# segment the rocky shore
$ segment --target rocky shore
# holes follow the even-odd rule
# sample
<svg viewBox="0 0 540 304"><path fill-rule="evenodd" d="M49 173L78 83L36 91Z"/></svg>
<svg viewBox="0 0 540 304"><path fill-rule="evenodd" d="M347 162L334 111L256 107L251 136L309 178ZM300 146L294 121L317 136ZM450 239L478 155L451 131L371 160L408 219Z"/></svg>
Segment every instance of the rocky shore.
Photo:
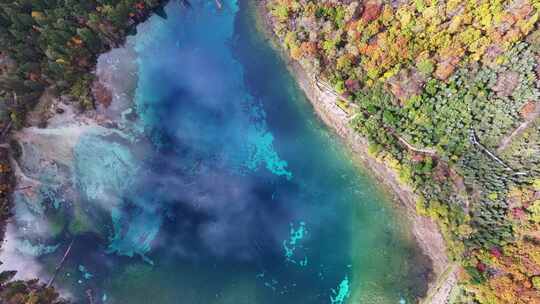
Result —
<svg viewBox="0 0 540 304"><path fill-rule="evenodd" d="M398 173L390 168L383 162L369 154L367 139L362 137L349 126L349 116L337 104L337 97L331 92L325 90L316 84L315 77L299 63L293 60L283 52L277 37L273 32L272 21L266 6L267 2L263 0L259 2L257 10L261 28L269 38L287 62L289 70L294 76L299 86L305 93L312 105L319 118L339 136L347 147L351 149L353 156L361 166L368 169L367 171L382 184L391 191L395 199L404 205L411 223L415 238L419 246L432 262L433 274L428 287L428 294L419 302L425 304L439 304L448 303L453 289L457 283L457 267L448 258L444 241L435 222L431 219L417 214L416 209L416 196L410 187L400 182L398 178Z"/></svg>

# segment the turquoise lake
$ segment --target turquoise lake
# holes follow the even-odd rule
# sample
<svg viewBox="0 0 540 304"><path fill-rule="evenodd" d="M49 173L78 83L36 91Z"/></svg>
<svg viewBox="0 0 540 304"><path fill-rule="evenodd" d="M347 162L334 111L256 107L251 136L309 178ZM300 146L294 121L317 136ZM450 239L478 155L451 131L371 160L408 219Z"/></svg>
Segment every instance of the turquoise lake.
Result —
<svg viewBox="0 0 540 304"><path fill-rule="evenodd" d="M88 293L95 303L136 304L208 304L413 303L426 292L430 267L414 241L403 212L366 173L356 166L342 143L320 122L283 61L255 25L254 6L247 1L225 0L220 10L214 1L193 0L189 9L172 0L166 7L167 18L152 16L128 42L134 57L135 74L124 76L134 81L133 90L127 94L131 106L123 110L122 121L106 132L99 128L77 133L72 165L41 169L33 178L40 181L39 191L30 195L16 194L15 223L8 231L17 250L42 268L40 277L49 279L71 240L74 246L55 280L56 287L79 303L88 303ZM58 178L64 170L72 175L64 180ZM23 145L25 152L33 148Z"/></svg>

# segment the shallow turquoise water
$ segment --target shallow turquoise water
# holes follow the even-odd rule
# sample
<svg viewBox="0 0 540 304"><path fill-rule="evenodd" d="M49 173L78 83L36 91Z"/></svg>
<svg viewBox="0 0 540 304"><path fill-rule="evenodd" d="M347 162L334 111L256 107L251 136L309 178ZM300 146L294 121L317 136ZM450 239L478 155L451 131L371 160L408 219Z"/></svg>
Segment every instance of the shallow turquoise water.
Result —
<svg viewBox="0 0 540 304"><path fill-rule="evenodd" d="M57 279L58 286L81 301L90 289L97 303L220 303L250 304L265 303L411 303L424 292L428 267L411 238L406 221L396 211L396 207L369 178L355 167L341 145L320 123L279 57L256 30L247 2L224 1L224 10L217 10L214 1L195 0L191 9L181 8L175 0L166 7L167 19L152 17L131 40L137 57L138 79L129 120L121 131L83 133L75 146L72 182L81 194L72 203L56 182L44 183L42 195L33 198L43 211L29 211L28 199L18 198L18 223L32 216L48 227L48 237L20 231L21 244L18 249L36 257L49 276L69 242L74 239L73 250Z"/></svg>

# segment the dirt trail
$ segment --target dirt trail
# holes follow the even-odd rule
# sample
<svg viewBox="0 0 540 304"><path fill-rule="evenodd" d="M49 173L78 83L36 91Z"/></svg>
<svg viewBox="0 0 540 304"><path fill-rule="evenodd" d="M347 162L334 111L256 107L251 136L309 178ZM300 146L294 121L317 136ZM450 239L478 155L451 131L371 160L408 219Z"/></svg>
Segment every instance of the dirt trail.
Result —
<svg viewBox="0 0 540 304"><path fill-rule="evenodd" d="M508 146L512 141L514 138L522 134L529 126L533 121L539 117L540 117L540 102L536 102L534 110L529 114L526 116L525 121L520 124L513 132L503 138L500 143L496 151L499 153L503 152Z"/></svg>

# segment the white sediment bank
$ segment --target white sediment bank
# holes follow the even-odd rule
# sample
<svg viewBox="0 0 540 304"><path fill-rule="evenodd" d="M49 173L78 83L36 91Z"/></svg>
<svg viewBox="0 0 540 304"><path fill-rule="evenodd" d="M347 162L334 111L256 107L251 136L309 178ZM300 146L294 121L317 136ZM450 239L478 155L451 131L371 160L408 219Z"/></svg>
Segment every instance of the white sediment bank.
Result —
<svg viewBox="0 0 540 304"><path fill-rule="evenodd" d="M27 127L13 132L11 139L18 144L10 157L16 185L12 195L14 216L10 219L0 253L0 260L5 263L0 266L0 270L17 270L16 279L28 279L39 278L45 281L49 279L48 274L36 260L39 256L56 250L60 244L41 243L58 233L46 219L45 210L52 207L58 208L63 204L70 204L75 212L87 208L81 204L81 192L77 189L76 166L76 154L83 137L105 138L112 135L130 141L129 132L123 132L123 113L132 106L131 98L127 95L135 84L136 77L129 77L126 82L126 69L131 75L134 68L125 66L134 58L129 48L120 48L102 55L99 59L96 73L100 81L113 95L113 102L110 108L99 107L95 110L81 112L77 107L77 101L69 100L63 97L55 97L50 88L46 90L37 105L27 116ZM50 206L43 201L53 201ZM61 291L64 296L69 297L68 293ZM53 194L57 192L62 195Z"/></svg>

